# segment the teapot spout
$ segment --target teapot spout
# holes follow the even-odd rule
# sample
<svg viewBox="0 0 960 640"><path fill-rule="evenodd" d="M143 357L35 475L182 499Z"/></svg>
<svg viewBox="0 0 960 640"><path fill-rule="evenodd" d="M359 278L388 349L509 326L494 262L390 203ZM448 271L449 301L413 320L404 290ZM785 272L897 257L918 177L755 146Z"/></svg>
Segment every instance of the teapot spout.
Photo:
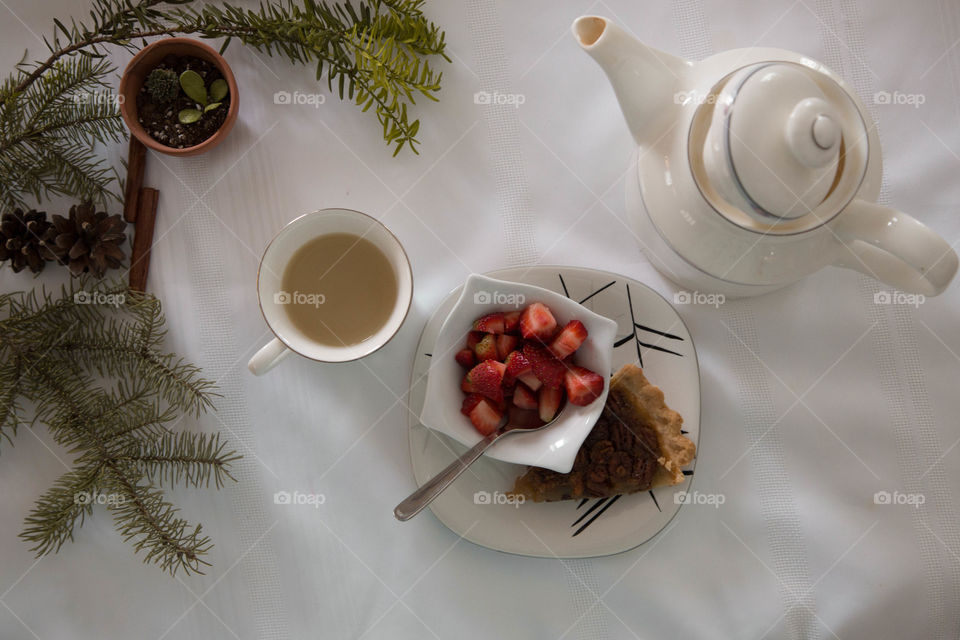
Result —
<svg viewBox="0 0 960 640"><path fill-rule="evenodd" d="M613 87L621 108L634 139L641 145L651 144L662 135L679 109L678 92L692 63L647 46L606 18L597 16L581 16L574 21L571 30L578 43L604 70Z"/></svg>

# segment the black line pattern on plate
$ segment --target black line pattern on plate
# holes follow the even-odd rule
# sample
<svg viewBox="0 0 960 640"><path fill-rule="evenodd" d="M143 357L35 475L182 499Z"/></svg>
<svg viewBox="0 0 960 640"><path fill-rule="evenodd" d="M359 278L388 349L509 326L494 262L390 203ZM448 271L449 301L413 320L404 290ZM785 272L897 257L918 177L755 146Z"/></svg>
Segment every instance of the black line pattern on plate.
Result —
<svg viewBox="0 0 960 640"><path fill-rule="evenodd" d="M684 339L680 336L663 331L651 328L640 324L635 322L634 326L638 329L648 332L656 334L667 338L680 341L684 341Z"/></svg>
<svg viewBox="0 0 960 640"><path fill-rule="evenodd" d="M621 496L619 494L609 499L604 499L596 504L598 506L604 502L606 502L602 508L589 520L573 533L571 537L576 537L595 521L611 506L618 500L619 500Z"/></svg>
<svg viewBox="0 0 960 640"><path fill-rule="evenodd" d="M580 299L579 304L583 304L590 299L608 288L614 285L617 281L611 281L602 287L598 289L581 300ZM569 297L569 295L566 296Z"/></svg>
<svg viewBox="0 0 960 640"><path fill-rule="evenodd" d="M571 524L571 527L575 526L585 519L599 507L605 503L610 498L602 498L595 503L580 516L576 521Z"/></svg>
<svg viewBox="0 0 960 640"><path fill-rule="evenodd" d="M662 512L662 508L661 508L653 491L649 490L648 492L659 512Z"/></svg>
<svg viewBox="0 0 960 640"><path fill-rule="evenodd" d="M560 281L565 296L569 298L570 298L570 296L565 282L562 275L558 273L558 277Z"/></svg>
<svg viewBox="0 0 960 640"><path fill-rule="evenodd" d="M647 348L683 357L682 354L676 352L653 344L645 343L641 341L637 338L638 345Z"/></svg>
<svg viewBox="0 0 960 640"><path fill-rule="evenodd" d="M633 339L636 343L637 357L640 366L643 367L643 363L641 347L658 351L682 357L682 354L658 345L641 341L639 335L637 334L638 330L655 334L670 339L680 341L685 341L683 337L661 330L656 329L637 323L633 307L632 296L629 283L625 283L632 326L633 329L631 333L618 340L613 344L615 348L619 347L629 342Z"/></svg>

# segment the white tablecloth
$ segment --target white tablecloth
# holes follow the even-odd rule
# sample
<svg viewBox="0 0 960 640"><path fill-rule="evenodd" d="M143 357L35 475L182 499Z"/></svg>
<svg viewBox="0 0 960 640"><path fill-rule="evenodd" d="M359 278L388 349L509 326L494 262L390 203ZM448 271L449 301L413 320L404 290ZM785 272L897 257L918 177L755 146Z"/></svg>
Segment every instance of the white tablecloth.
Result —
<svg viewBox="0 0 960 640"><path fill-rule="evenodd" d="M956 638L960 632L959 446L960 300L956 287L918 307L873 304L879 285L853 272L829 269L764 298L679 308L698 348L702 373L703 421L695 488L727 498L723 506L685 506L666 534L624 554L590 560L560 561L509 556L460 540L429 514L398 524L391 508L414 487L407 450L405 392L417 337L432 308L469 273L527 262L572 264L611 270L640 279L671 299L676 287L653 270L624 225L623 179L634 148L611 90L598 66L576 47L567 28L580 13L606 14L664 51L696 58L727 48L758 45L795 49L827 63L851 82L878 120L885 157L884 201L911 213L955 243L960 237L960 127L960 4L944 0L910 3L806 0L766 2L502 2L428 3L427 14L446 29L452 63L445 66L441 102L420 104L422 154L390 158L371 116L330 97L320 106L274 104L274 91L321 92L311 70L258 55L235 42L226 53L240 85L240 118L225 144L193 160L150 155L146 182L162 192L149 288L162 298L170 326L169 347L203 366L224 393L217 412L186 427L222 431L244 456L237 468L239 483L221 490L172 491L186 518L201 522L216 542L207 576L173 579L140 561L114 530L107 511L99 511L58 554L36 561L17 535L34 499L63 471L58 451L42 428L0 445L0 638L585 638ZM263 379L248 374L245 361L268 335L254 298L258 254L280 226L303 212L340 205L377 215L396 233L411 255L416 287L413 308L402 330L386 348L358 364L322 365L294 357ZM11 68L26 47L38 57L53 17L85 13L84 2L2 0L0 27L4 68ZM478 90L523 95L522 106L498 109L473 103ZM321 507L273 504L278 490L324 494ZM922 506L877 504L878 491L920 494ZM878 91L925 96L921 106L874 103ZM3 270L0 291L22 289L36 282ZM49 271L38 282L59 282Z"/></svg>

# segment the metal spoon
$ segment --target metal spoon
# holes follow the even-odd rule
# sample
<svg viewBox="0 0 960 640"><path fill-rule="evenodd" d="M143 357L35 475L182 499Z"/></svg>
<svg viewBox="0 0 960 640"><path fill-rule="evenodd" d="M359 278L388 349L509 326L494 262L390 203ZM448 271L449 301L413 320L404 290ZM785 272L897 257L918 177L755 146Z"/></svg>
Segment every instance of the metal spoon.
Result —
<svg viewBox="0 0 960 640"><path fill-rule="evenodd" d="M505 424L495 431L486 436L447 467L425 483L393 509L395 517L401 521L406 521L415 516L429 504L447 488L473 463L491 446L500 439L517 432L528 433L541 430L555 423L563 413L561 409L552 420L537 427L521 427Z"/></svg>

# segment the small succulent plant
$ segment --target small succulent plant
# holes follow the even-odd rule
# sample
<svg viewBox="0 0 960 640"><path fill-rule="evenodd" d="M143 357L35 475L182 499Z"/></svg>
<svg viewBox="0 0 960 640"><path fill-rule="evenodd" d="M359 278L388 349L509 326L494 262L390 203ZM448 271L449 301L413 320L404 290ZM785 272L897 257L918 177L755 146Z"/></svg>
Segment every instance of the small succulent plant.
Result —
<svg viewBox="0 0 960 640"><path fill-rule="evenodd" d="M147 77L145 85L147 90L153 101L159 104L165 104L170 102L175 99L179 91L179 86L176 72L170 69L154 68Z"/></svg>
<svg viewBox="0 0 960 640"><path fill-rule="evenodd" d="M187 70L180 74L179 84L187 96L197 103L197 108L182 109L178 115L179 122L183 124L189 124L199 121L203 115L216 109L222 105L223 99L227 96L229 89L225 80L221 78L213 81L208 89L205 85L202 77L194 71Z"/></svg>

